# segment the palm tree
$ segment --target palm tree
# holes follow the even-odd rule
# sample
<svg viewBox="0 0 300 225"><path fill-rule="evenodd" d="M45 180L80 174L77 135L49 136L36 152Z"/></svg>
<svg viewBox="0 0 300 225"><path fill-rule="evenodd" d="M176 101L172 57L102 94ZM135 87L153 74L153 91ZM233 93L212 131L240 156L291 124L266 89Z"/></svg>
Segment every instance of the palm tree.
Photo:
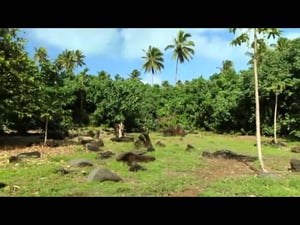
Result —
<svg viewBox="0 0 300 225"><path fill-rule="evenodd" d="M175 81L175 85L177 82L178 62L183 63L185 62L185 60L189 61L189 59L192 59L192 55L194 54L194 50L190 47L195 45L193 41L189 41L188 38L192 35L181 30L178 33L177 38L174 38L174 43L175 44L169 45L164 49L166 50L170 49L174 49L173 54L173 59L176 59L176 66Z"/></svg>
<svg viewBox="0 0 300 225"><path fill-rule="evenodd" d="M257 53L256 59L258 64L261 64L262 60L263 59L265 55L268 50L268 46L266 44L263 39L257 39L256 42L257 47L256 50L256 55ZM253 65L254 63L254 54L250 52L246 52L246 55L250 57L250 60L248 62L249 65ZM254 49L254 41L250 47Z"/></svg>
<svg viewBox="0 0 300 225"><path fill-rule="evenodd" d="M34 60L39 63L40 71L41 73L42 69L42 64L47 62L48 60L48 58L47 49L40 47L39 49L35 48ZM47 143L48 130L49 116L47 112L44 117L45 117L45 121L44 138L44 145L48 144Z"/></svg>
<svg viewBox="0 0 300 225"><path fill-rule="evenodd" d="M98 73L98 78L101 80L105 80L110 79L110 74L103 70L99 72Z"/></svg>
<svg viewBox="0 0 300 225"><path fill-rule="evenodd" d="M215 67L220 70L220 73L225 73L233 69L233 62L230 60L224 60L226 61L222 61L222 67Z"/></svg>
<svg viewBox="0 0 300 225"><path fill-rule="evenodd" d="M148 50L146 52L143 48L143 50L146 54L146 56L143 56L142 59L144 59L146 61L144 65L142 67L145 71L146 72L150 72L151 70L152 76L152 86L153 84L153 78L154 74L158 71L161 71L162 68L164 68L163 61L164 63L163 54L159 49L155 47L149 46Z"/></svg>
<svg viewBox="0 0 300 225"><path fill-rule="evenodd" d="M129 74L131 80L132 79L140 80L140 76L141 74L139 70L135 69Z"/></svg>
<svg viewBox="0 0 300 225"><path fill-rule="evenodd" d="M233 62L230 60L226 60L222 62L222 72L225 73L228 71L232 70L233 68Z"/></svg>
<svg viewBox="0 0 300 225"><path fill-rule="evenodd" d="M282 51L288 48L290 44L290 40L286 38L282 37L280 37L277 41L277 43L275 44L271 44L271 46L276 48L278 51Z"/></svg>
<svg viewBox="0 0 300 225"><path fill-rule="evenodd" d="M48 56L47 49L43 47L39 47L41 48L36 49L38 48L35 48L34 60L38 62L40 64L46 62L48 60Z"/></svg>
<svg viewBox="0 0 300 225"><path fill-rule="evenodd" d="M74 54L74 58L75 64L76 67L80 67L84 65L85 65L84 59L85 57L82 52L83 51L77 50L72 54Z"/></svg>
<svg viewBox="0 0 300 225"><path fill-rule="evenodd" d="M169 82L166 80L162 82L161 86L165 88L169 88L170 86Z"/></svg>
<svg viewBox="0 0 300 225"><path fill-rule="evenodd" d="M277 138L277 116L278 100L278 96L285 90L286 86L291 86L291 83L286 81L283 77L287 77L291 76L287 73L288 74L283 73L277 74L277 80L272 82L271 86L268 89L272 91L275 95L274 115L274 120L273 140L276 145L278 143ZM280 37L277 41L277 43L270 46L275 47L275 51L281 52L285 50L289 49L290 43L291 43L289 39L282 37Z"/></svg>
<svg viewBox="0 0 300 225"><path fill-rule="evenodd" d="M276 36L280 36L281 31L276 28L250 28L237 37L232 41L231 40L231 45L240 45L245 42L249 44L250 35L249 33L253 30L253 38L254 40L251 46L253 49L252 58L251 62L253 62L254 75L255 91L255 102L256 108L255 106L256 128L256 140L258 156L261 168L263 172L267 172L264 166L262 155L261 144L260 121L259 95L258 76L258 62L261 62L262 57L267 49L265 42L264 44L264 39L259 39L257 35L262 34L267 35L267 40L272 36L274 39ZM237 28L230 28L230 32L236 33Z"/></svg>
<svg viewBox="0 0 300 225"><path fill-rule="evenodd" d="M76 62L76 58L74 52L69 50L64 50L58 57L56 61L56 62L58 65L66 70L66 72L73 72L73 71L75 67Z"/></svg>

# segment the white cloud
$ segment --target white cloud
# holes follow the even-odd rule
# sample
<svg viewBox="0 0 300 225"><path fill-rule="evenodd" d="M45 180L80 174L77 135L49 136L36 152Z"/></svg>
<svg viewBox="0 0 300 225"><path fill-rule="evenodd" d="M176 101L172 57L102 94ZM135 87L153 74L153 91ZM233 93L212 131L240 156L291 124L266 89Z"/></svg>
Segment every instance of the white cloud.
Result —
<svg viewBox="0 0 300 225"><path fill-rule="evenodd" d="M230 41L227 40L219 36L215 36L209 37L203 35L201 36L194 37L195 45L197 46L196 53L197 54L202 57L209 59L222 60L228 59L232 60L237 59L244 55L247 50L246 46L235 47L230 45Z"/></svg>
<svg viewBox="0 0 300 225"><path fill-rule="evenodd" d="M61 50L67 49L72 50L80 49L85 54L111 54L117 49L115 49L120 40L117 29L91 29L87 28L81 29L73 28L63 29L59 28L51 29L31 29L32 34L36 40L40 41L44 43L48 44Z"/></svg>
<svg viewBox="0 0 300 225"><path fill-rule="evenodd" d="M165 47L172 42L178 31L178 29L145 29L139 28L137 29L124 29L120 32L123 41L122 46L121 53L124 58L141 58L144 54L143 49L147 50L150 45L159 48L163 53Z"/></svg>
<svg viewBox="0 0 300 225"><path fill-rule="evenodd" d="M182 29L186 32L191 33L192 39L195 43L195 50L196 54L194 58L200 56L209 59L221 61L227 59L235 61L238 60L246 60L245 52L249 50L245 44L235 47L230 45L230 39L234 38L234 35L230 36L228 29L224 28L164 28L153 29L151 28L139 28L135 29L131 28L127 29L89 28L78 29L73 28L63 29L43 29L38 28L29 30L34 39L55 47L62 51L66 49L72 50L79 49L86 55L101 55L113 57L120 57L126 59L140 59L144 54L143 49L147 50L149 45L157 47L169 57L172 53L172 50L165 52L164 49L167 45L172 43L179 30ZM284 36L291 38L300 37L300 32L286 32ZM240 34L240 30L237 30L237 35ZM277 40L269 40L273 43Z"/></svg>
<svg viewBox="0 0 300 225"><path fill-rule="evenodd" d="M130 29L86 28L69 28L65 29L59 28L37 28L33 29L30 29L30 33L33 38L43 44L47 44L53 47L55 47L62 51L66 49L72 50L79 49L85 54L90 55L100 55L120 57L120 56L127 59L133 59L142 57L144 53L143 53L142 49L147 49L149 45L155 46L164 52L164 49L167 45L172 43L178 32L182 28L160 28L156 29L144 28ZM212 28L190 29L182 29L192 34L193 39L205 38L205 33L208 32L211 34L218 35L226 29ZM209 46L213 46L213 41L220 41L217 39L211 39L208 43L204 41L204 45L209 44ZM204 51L203 54L207 54L211 58L212 52Z"/></svg>
<svg viewBox="0 0 300 225"><path fill-rule="evenodd" d="M177 35L178 31L181 29L188 33L191 33L193 41L197 36L204 34L206 32L210 32L216 34L224 31L226 29L212 28L191 29L177 28L170 28L148 29L150 28L143 29L137 28L139 29L124 29L120 32L123 40L122 53L123 57L128 58L138 58L142 57L144 53L143 53L142 49L147 50L149 45L154 46L158 48L163 52L165 47L170 44L172 44L174 39Z"/></svg>
<svg viewBox="0 0 300 225"><path fill-rule="evenodd" d="M152 74L147 73L142 80L143 83L152 84ZM153 80L153 84L159 84L159 86L162 82L162 81L159 75L155 74L154 73Z"/></svg>

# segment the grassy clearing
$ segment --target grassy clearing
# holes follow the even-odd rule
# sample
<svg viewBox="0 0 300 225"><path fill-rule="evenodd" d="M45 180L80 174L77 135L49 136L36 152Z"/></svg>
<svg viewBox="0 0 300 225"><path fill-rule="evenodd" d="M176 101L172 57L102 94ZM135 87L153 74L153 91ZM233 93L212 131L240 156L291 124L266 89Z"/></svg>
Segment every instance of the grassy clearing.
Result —
<svg viewBox="0 0 300 225"><path fill-rule="evenodd" d="M236 178L224 179L220 181L210 184L206 189L206 190L199 194L199 196L214 197L236 197L234 196L243 197L296 197L300 197L300 175L295 176L287 175L287 176L275 179L254 177Z"/></svg>
<svg viewBox="0 0 300 225"><path fill-rule="evenodd" d="M118 143L108 140L112 136L104 135L104 150L109 150L117 154L111 158L103 160L97 158L97 152L88 152L81 146L69 146L65 148L74 148L74 154L65 154L53 155L36 159L25 160L19 163L1 164L0 181L9 185L4 188L0 189L0 196L167 196L171 193L183 193L187 190L196 187L201 191L196 192L196 196L300 196L300 175L288 172L289 161L292 157L300 159L298 155L289 151L292 146L300 145L300 142L287 142L288 146L282 149L263 145L263 156L267 168L280 176L278 179L258 178L250 174L234 174L230 176L224 175L224 171L232 166L232 161L226 162L220 166L217 161L209 161L201 156L203 151L214 151L222 149L228 149L241 154L256 156L255 138L219 135L207 133L190 134L184 137L164 137L158 133L151 133L150 136L157 151L146 153L156 157L156 161L140 164L148 170L136 172L129 172L126 164L116 161L116 156L122 152L134 150L133 143ZM105 167L122 177L123 182L87 182L86 178L90 171L97 167ZM82 168L68 168L67 161L80 158L89 159L94 163L94 167ZM63 167L73 171L69 174L63 175L54 171ZM187 144L191 144L196 148L189 152L185 151ZM167 145L165 147L158 147L154 144L159 140ZM200 175L206 171L216 179L210 179L208 175ZM254 166L259 168L259 164L255 161ZM136 138L139 134L133 134Z"/></svg>

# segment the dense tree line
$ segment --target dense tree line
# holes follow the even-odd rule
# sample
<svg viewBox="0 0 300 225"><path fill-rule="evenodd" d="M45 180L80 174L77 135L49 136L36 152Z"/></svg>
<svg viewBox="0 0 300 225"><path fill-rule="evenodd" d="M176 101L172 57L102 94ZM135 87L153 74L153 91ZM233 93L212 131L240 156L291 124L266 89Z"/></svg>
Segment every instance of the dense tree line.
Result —
<svg viewBox="0 0 300 225"><path fill-rule="evenodd" d="M78 68L85 65L83 53L79 50L71 51L66 49L53 61L48 59L47 50L43 47L36 49L35 57L31 58L25 50L26 40L19 37L19 29L1 28L0 33L0 133L6 127L24 133L28 129L65 129L76 126L112 126L118 122L123 121L128 132L145 126L152 130L158 130L171 125L180 124L188 129L200 129L222 133L228 133L255 134L255 103L253 71L253 66L249 63L249 69L237 72L234 68L233 62L229 60L220 61L220 71L206 79L201 76L193 80L182 82L178 80L176 85L170 85L168 81L164 81L161 85L146 84L141 81L139 69L133 69L129 76L125 74L112 76L108 71L101 71L97 74L89 74L88 67L78 72ZM261 47L258 68L259 79L261 132L265 135L274 135L274 128L276 124L276 134L300 137L300 38L291 40L284 38L280 38L276 45ZM192 37L181 30L173 44L165 48L174 48L174 58L176 62L175 81L177 76L177 64L188 60L197 48L192 42L186 39ZM141 68L154 73L161 70L163 78L163 53L158 48L149 46L148 51L141 51L141 56L145 61ZM182 46L186 49L182 52L177 46ZM184 41L185 45L180 45L180 40Z"/></svg>

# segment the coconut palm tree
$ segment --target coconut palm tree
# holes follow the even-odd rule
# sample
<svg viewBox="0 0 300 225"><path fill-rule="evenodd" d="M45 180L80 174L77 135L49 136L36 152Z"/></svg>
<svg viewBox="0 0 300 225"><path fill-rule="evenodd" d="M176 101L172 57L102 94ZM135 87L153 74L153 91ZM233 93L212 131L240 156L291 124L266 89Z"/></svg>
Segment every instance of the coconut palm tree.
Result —
<svg viewBox="0 0 300 225"><path fill-rule="evenodd" d="M101 80L106 80L110 79L110 77L111 75L105 71L103 70L99 72L98 73L98 78Z"/></svg>
<svg viewBox="0 0 300 225"><path fill-rule="evenodd" d="M141 74L139 70L135 69L129 74L131 80L132 79L140 80L140 76Z"/></svg>
<svg viewBox="0 0 300 225"><path fill-rule="evenodd" d="M74 54L75 66L77 68L82 66L85 65L84 59L85 57L82 52L83 51L77 50L72 54Z"/></svg>
<svg viewBox="0 0 300 225"><path fill-rule="evenodd" d="M288 38L280 37L277 41L277 43L275 44L271 44L271 46L276 48L278 51L282 51L288 48L291 42Z"/></svg>
<svg viewBox="0 0 300 225"><path fill-rule="evenodd" d="M276 36L280 36L281 31L276 28L250 28L245 32L244 32L237 37L231 41L231 45L240 45L243 43L249 43L250 33L253 33L253 42L250 48L253 48L253 52L251 53L254 73L255 93L255 102L256 132L256 141L257 147L258 157L262 171L265 172L267 171L264 166L262 155L261 143L260 122L260 118L259 97L258 74L258 62L262 62L261 61L267 48L265 43L265 39L259 39L258 36L260 34L267 35L267 40L272 36L274 39ZM230 28L230 32L234 34L236 33L237 28Z"/></svg>
<svg viewBox="0 0 300 225"><path fill-rule="evenodd" d="M38 48L35 48L34 60L38 62L40 64L46 62L48 60L48 56L47 49L43 47L39 47L41 48L36 49Z"/></svg>
<svg viewBox="0 0 300 225"><path fill-rule="evenodd" d="M61 68L63 68L67 71L65 72L73 72L74 69L76 64L76 58L74 52L69 50L64 50L58 57L56 61L57 65Z"/></svg>
<svg viewBox="0 0 300 225"><path fill-rule="evenodd" d="M228 71L231 71L233 68L233 62L230 60L226 60L222 62L222 72L225 73Z"/></svg>
<svg viewBox="0 0 300 225"><path fill-rule="evenodd" d="M150 72L151 70L152 76L152 86L153 84L153 78L154 74L164 68L163 61L164 63L163 54L159 49L155 47L149 46L148 50L147 51L143 49L143 50L146 54L146 56L143 56L142 59L144 59L146 61L142 67L145 71L146 72Z"/></svg>
<svg viewBox="0 0 300 225"><path fill-rule="evenodd" d="M174 49L173 54L173 59L176 59L176 67L175 80L175 84L177 83L178 63L178 62L183 63L185 62L185 60L189 61L189 59L192 59L192 55L194 54L194 50L190 47L193 46L195 46L194 42L187 39L191 37L191 34L185 32L181 30L178 32L177 38L174 38L174 43L170 45L169 45L164 49L166 50L170 49Z"/></svg>

